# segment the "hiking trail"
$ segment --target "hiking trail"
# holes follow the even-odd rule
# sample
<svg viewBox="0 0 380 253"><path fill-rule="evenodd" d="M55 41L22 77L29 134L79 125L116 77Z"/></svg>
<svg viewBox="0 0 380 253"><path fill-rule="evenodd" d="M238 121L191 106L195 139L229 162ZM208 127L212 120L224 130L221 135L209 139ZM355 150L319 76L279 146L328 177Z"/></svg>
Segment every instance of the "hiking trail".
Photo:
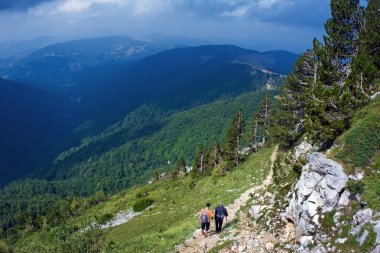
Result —
<svg viewBox="0 0 380 253"><path fill-rule="evenodd" d="M217 245L222 239L220 235L215 233L215 225L212 220L208 237L203 236L200 229L198 229L193 233L192 237L188 239L183 243L175 247L175 252L186 253L196 253L207 252ZM271 163L270 171L268 175L261 185L257 185L250 188L241 194L239 198L235 199L235 201L226 207L229 215L228 217L228 221L223 224L223 227L227 226L229 223L235 219L242 206L250 199L250 195L267 186L272 183L272 171L273 165L277 155L278 150L278 146L276 146L273 151L271 155Z"/></svg>

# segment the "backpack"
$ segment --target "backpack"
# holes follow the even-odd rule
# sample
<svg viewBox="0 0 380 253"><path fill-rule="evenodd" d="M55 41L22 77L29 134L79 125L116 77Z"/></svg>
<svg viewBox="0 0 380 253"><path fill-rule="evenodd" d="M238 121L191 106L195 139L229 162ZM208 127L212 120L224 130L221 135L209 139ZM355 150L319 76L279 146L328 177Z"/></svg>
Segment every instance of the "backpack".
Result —
<svg viewBox="0 0 380 253"><path fill-rule="evenodd" d="M217 207L217 211L216 218L220 219L224 219L224 217L225 217L223 208L219 207L218 209Z"/></svg>
<svg viewBox="0 0 380 253"><path fill-rule="evenodd" d="M208 223L209 221L208 222L207 211L205 210L204 209L201 215L201 222L204 223Z"/></svg>

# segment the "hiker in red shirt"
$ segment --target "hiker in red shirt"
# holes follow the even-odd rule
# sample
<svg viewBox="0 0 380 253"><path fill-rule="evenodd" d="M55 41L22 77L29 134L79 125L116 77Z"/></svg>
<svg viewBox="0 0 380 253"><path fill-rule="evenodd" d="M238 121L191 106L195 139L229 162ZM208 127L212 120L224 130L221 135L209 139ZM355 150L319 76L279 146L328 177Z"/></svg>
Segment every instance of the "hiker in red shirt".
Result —
<svg viewBox="0 0 380 253"><path fill-rule="evenodd" d="M210 203L206 203L206 204L205 208L201 209L197 223L201 222L202 235L203 234L206 238L207 236L207 234L210 227L210 222L211 220L214 216L213 212L209 210L209 208L211 205Z"/></svg>

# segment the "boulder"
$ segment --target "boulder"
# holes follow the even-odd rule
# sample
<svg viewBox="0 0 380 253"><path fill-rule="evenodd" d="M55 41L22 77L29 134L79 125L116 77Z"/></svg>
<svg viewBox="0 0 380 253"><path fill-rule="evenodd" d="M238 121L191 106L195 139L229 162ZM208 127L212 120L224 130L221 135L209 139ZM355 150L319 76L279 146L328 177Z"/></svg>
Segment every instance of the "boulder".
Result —
<svg viewBox="0 0 380 253"><path fill-rule="evenodd" d="M360 245L361 246L362 246L366 239L369 233L366 229L361 236L356 239L357 241Z"/></svg>
<svg viewBox="0 0 380 253"><path fill-rule="evenodd" d="M376 234L376 243L379 244L380 242L380 221L378 221L374 226L374 230Z"/></svg>
<svg viewBox="0 0 380 253"><path fill-rule="evenodd" d="M311 144L306 141L303 141L301 144L296 147L295 148L295 158L298 159L301 155L305 154L313 148Z"/></svg>
<svg viewBox="0 0 380 253"><path fill-rule="evenodd" d="M346 238L338 238L334 241L337 243L343 244L348 240L347 236Z"/></svg>
<svg viewBox="0 0 380 253"><path fill-rule="evenodd" d="M370 208L366 208L368 209L361 210L357 212L353 218L353 223L357 225L360 225L365 223L371 220L373 213L373 212Z"/></svg>
<svg viewBox="0 0 380 253"><path fill-rule="evenodd" d="M306 247L310 244L313 243L313 236L303 236L300 238L300 242L301 246Z"/></svg>
<svg viewBox="0 0 380 253"><path fill-rule="evenodd" d="M322 245L318 245L318 246L312 249L311 252L314 253L327 253L327 249L323 246Z"/></svg>
<svg viewBox="0 0 380 253"><path fill-rule="evenodd" d="M261 206L259 205L253 205L249 210L250 215L255 219L258 219L260 214L261 208Z"/></svg>
<svg viewBox="0 0 380 253"><path fill-rule="evenodd" d="M339 201L338 200L338 205L339 207L343 207L348 205L350 200L350 195L351 195L349 191L349 190L346 189L341 195Z"/></svg>
<svg viewBox="0 0 380 253"><path fill-rule="evenodd" d="M295 185L289 204L285 211L285 217L293 222L295 226L296 238L298 239L303 235L308 235L316 231L316 227L320 226L319 222L320 210L323 214L332 211L339 203L343 206L348 204L349 191L343 192L346 186L348 179L347 175L344 173L343 168L339 163L327 158L322 153L313 153L307 155L308 163L302 168L302 172L299 180Z"/></svg>
<svg viewBox="0 0 380 253"><path fill-rule="evenodd" d="M270 251L274 249L274 244L270 242L268 242L268 244L267 242L265 246L266 250Z"/></svg>
<svg viewBox="0 0 380 253"><path fill-rule="evenodd" d="M376 246L371 252L372 253L380 253L380 244Z"/></svg>

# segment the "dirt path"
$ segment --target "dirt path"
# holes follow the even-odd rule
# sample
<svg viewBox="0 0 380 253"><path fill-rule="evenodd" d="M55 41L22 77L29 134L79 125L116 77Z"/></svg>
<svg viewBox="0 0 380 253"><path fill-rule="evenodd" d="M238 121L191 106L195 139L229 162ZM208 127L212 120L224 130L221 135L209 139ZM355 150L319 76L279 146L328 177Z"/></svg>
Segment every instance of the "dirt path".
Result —
<svg viewBox="0 0 380 253"><path fill-rule="evenodd" d="M175 252L188 253L197 253L206 252L213 248L221 239L219 235L211 232L208 237L204 237L199 228L193 233L192 237L187 240L182 244L177 246ZM262 184L250 188L241 194L242 195L231 204L226 207L229 213L227 225L231 221L235 219L237 214L242 206L250 199L250 194L254 193L259 190L271 184L272 180L272 168L271 166L270 172ZM276 146L272 153L271 158L272 166L274 162L277 155L278 147ZM215 226L212 221L210 231L215 231Z"/></svg>

